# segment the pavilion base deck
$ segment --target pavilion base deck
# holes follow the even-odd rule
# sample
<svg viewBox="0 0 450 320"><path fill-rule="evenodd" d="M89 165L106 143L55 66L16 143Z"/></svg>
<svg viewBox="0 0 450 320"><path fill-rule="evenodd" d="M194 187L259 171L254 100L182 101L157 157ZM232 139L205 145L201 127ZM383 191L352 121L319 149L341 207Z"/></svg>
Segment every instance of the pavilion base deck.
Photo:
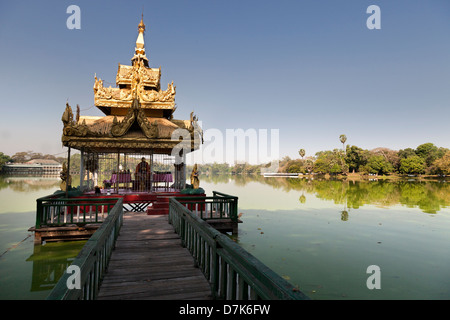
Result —
<svg viewBox="0 0 450 320"><path fill-rule="evenodd" d="M81 226L73 225L57 227L43 227L39 228L33 227L29 228L28 231L34 232L34 244L40 244L44 242L72 241L79 240L86 240L90 238L95 231L99 228L101 224L87 224L89 225Z"/></svg>
<svg viewBox="0 0 450 320"><path fill-rule="evenodd" d="M239 223L242 223L241 219L236 222L235 222L230 219L208 219L207 221L212 227L221 232L226 233L230 232L234 235L238 234L238 227Z"/></svg>
<svg viewBox="0 0 450 320"><path fill-rule="evenodd" d="M148 192L124 192L116 194L110 194L102 193L98 194L90 193L86 193L80 196L70 198L76 203L79 197L81 203L84 199L104 201L106 202L110 199L119 197L123 199L123 207L125 212L137 212L156 216L169 214L169 200L173 197L184 197L189 204L191 197L196 198L196 209L192 212L200 217L199 208L203 206L205 210L204 204L198 203L198 197L206 197L206 193L192 195L188 194L184 194L177 190L170 191ZM102 221L106 218L107 214L103 211L99 219L98 223L90 223L76 222L74 217L66 216L61 212L60 216L61 221L74 221L58 225L46 225L43 223L40 227L32 226L28 231L34 232L35 244L46 242L86 240L100 227ZM241 221L234 221L219 216L218 212L210 212L207 221L212 226L220 232L238 234L238 225ZM102 207L92 208L90 212L99 211ZM71 209L74 211L71 215L76 215L76 209Z"/></svg>

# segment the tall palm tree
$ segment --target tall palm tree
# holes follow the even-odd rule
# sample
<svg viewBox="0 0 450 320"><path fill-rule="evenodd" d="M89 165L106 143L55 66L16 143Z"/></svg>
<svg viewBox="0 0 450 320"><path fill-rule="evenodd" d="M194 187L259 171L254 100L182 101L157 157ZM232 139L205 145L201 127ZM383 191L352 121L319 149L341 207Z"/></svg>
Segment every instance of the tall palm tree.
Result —
<svg viewBox="0 0 450 320"><path fill-rule="evenodd" d="M345 150L344 145L347 139L346 135L345 134L341 134L339 138L341 143L343 144L343 149L345 153Z"/></svg>
<svg viewBox="0 0 450 320"><path fill-rule="evenodd" d="M305 155L305 150L304 149L300 149L299 152L299 154L302 158L302 160Z"/></svg>

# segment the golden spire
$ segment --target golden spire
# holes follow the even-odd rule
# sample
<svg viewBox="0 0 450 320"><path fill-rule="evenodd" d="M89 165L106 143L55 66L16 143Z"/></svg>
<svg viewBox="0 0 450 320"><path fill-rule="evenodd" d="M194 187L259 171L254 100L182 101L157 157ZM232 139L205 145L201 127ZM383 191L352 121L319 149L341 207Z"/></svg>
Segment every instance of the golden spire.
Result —
<svg viewBox="0 0 450 320"><path fill-rule="evenodd" d="M138 31L141 32L141 29L143 33L145 30L145 25L143 21L143 14L142 12L141 20L138 26Z"/></svg>
<svg viewBox="0 0 450 320"><path fill-rule="evenodd" d="M145 25L143 21L143 12L142 15L141 20L138 26L138 29L139 33L136 41L135 54L133 58L132 59L132 63L136 60L140 60L141 58L144 62L144 66L148 67L148 60L145 53L144 35L145 29Z"/></svg>

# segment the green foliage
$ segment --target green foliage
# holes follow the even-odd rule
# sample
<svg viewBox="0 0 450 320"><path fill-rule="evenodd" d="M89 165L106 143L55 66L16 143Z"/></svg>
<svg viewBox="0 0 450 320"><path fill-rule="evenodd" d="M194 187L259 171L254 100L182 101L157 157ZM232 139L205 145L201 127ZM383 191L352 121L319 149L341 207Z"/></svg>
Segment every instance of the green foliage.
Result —
<svg viewBox="0 0 450 320"><path fill-rule="evenodd" d="M401 159L405 159L411 156L415 156L416 154L415 150L411 148L405 148L407 149L402 149L398 151L398 155Z"/></svg>
<svg viewBox="0 0 450 320"><path fill-rule="evenodd" d="M369 155L369 153L367 150L363 150L363 149L356 146L351 146L347 145L346 152L345 160L349 168L350 173L351 172L359 172L361 167L366 166Z"/></svg>
<svg viewBox="0 0 450 320"><path fill-rule="evenodd" d="M426 143L418 146L415 151L418 156L425 160L427 166L430 166L438 157L438 148L432 143Z"/></svg>
<svg viewBox="0 0 450 320"><path fill-rule="evenodd" d="M383 155L373 155L369 157L369 158L366 165L366 171L370 173L382 175L387 174L393 171L393 165L389 162L386 159Z"/></svg>
<svg viewBox="0 0 450 320"><path fill-rule="evenodd" d="M3 152L0 152L0 170L4 164L10 161L11 161L11 156L10 158L7 154L6 156Z"/></svg>
<svg viewBox="0 0 450 320"><path fill-rule="evenodd" d="M446 175L450 175L450 150L446 152L442 158L435 160L433 164L436 169L437 173L440 174Z"/></svg>
<svg viewBox="0 0 450 320"><path fill-rule="evenodd" d="M299 155L303 158L304 157L306 153L304 149L300 149L299 151Z"/></svg>
<svg viewBox="0 0 450 320"><path fill-rule="evenodd" d="M396 151L385 148L378 148L370 151L354 145L347 145L345 151L340 149L320 151L316 153L314 157L310 156L305 158L305 149L298 150L301 159L292 159L286 156L279 160L279 172L296 173L302 173L345 174L349 172L384 174L396 173L405 174L450 174L450 149L438 147L431 143L420 144L416 149L408 148ZM201 174L220 175L230 174L241 175L250 174L259 175L263 167L268 167L270 163L266 164L254 165L243 163L232 165L225 163L213 163L211 164L200 164L199 169ZM51 159L63 163L68 158L29 151L15 153L11 157L0 152L0 168L7 162L11 161L17 163L26 162L33 159ZM80 168L80 154L76 153L71 155L71 172L78 172ZM154 163L154 171L168 171L172 168L165 164ZM130 158L125 169L132 169L137 165ZM338 138L344 146L347 139L346 135L342 135ZM111 171L115 170L117 163L111 163ZM187 166L187 172L191 171L193 167Z"/></svg>
<svg viewBox="0 0 450 320"><path fill-rule="evenodd" d="M321 151L316 154L316 160L313 168L314 172L323 173L334 174L347 173L349 168L345 160L345 156L342 150L335 149L332 151Z"/></svg>
<svg viewBox="0 0 450 320"><path fill-rule="evenodd" d="M303 173L303 168L300 166L296 164L293 164L292 166L291 164L287 170L288 173Z"/></svg>
<svg viewBox="0 0 450 320"><path fill-rule="evenodd" d="M416 156L411 156L409 157L401 160L400 168L400 172L406 174L421 174L425 172L425 161L422 157Z"/></svg>

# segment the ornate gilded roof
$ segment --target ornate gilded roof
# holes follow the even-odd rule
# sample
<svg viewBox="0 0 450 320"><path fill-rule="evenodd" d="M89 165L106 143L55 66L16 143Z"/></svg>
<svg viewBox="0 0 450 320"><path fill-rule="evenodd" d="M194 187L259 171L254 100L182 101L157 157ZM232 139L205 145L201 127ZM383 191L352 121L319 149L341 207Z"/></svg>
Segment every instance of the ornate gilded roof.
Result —
<svg viewBox="0 0 450 320"><path fill-rule="evenodd" d="M142 68L142 72L141 74L142 78L141 81L144 86L152 87L159 90L160 84L161 72L161 68ZM131 85L133 80L133 74L134 70L133 66L119 64L118 69L116 77L116 85L119 86L127 85Z"/></svg>
<svg viewBox="0 0 450 320"><path fill-rule="evenodd" d="M125 116L80 116L78 105L76 118L74 118L71 106L67 104L62 119L64 125L62 139L63 145L77 149L83 149L100 152L115 152L120 149L123 152L131 152L137 149L142 150L157 150L162 153L169 153L177 145L182 142L189 144L189 150L193 151L199 148L201 142L203 143L201 128L197 125L197 118L191 115L191 120L178 120L154 117L147 117L136 98ZM182 129L182 135L189 135L189 141L183 141L183 137L177 137L172 140L172 136L177 129Z"/></svg>
<svg viewBox="0 0 450 320"><path fill-rule="evenodd" d="M104 87L102 80L96 76L93 88L94 92L94 103L101 111L107 115L122 115L125 113L124 108L130 108L133 99L138 99L142 108L146 110L165 110L160 112L161 116L169 118L175 110L175 100L176 88L173 83L169 83L166 90L161 90L160 80L161 78L161 68L152 68L148 67L148 60L145 53L145 48L143 36L145 29L142 19L138 27L139 33L136 43L135 53L131 61L133 65L125 65L119 64L116 76L116 88L108 87Z"/></svg>
<svg viewBox="0 0 450 320"><path fill-rule="evenodd" d="M148 60L145 54L143 35L145 28L142 20L138 27L139 33L131 66L119 64L116 79L117 88L103 87L103 81L95 76L94 88L94 100L97 107L106 114L102 117L81 116L78 105L75 120L71 106L67 103L62 119L64 125L62 139L63 145L77 149L89 150L99 152L135 152L139 150L151 150L162 153L168 153L181 142L189 144L189 151L197 150L203 141L201 129L197 123L197 118L191 113L191 120L173 120L173 113L176 109L175 102L176 88L173 83L169 83L166 90L160 90L161 68L148 68ZM182 129L184 133L189 135L191 139L187 141L178 135L174 140L172 136L177 129Z"/></svg>

